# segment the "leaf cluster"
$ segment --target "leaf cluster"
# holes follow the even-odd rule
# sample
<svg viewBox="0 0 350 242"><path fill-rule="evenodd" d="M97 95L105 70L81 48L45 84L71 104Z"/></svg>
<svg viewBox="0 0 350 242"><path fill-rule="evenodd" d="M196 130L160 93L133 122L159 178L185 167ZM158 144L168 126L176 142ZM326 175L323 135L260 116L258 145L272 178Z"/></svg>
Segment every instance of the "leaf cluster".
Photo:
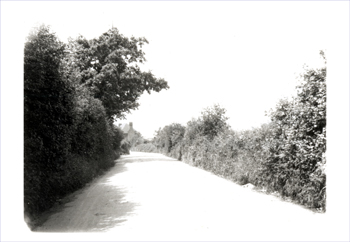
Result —
<svg viewBox="0 0 350 242"><path fill-rule="evenodd" d="M138 99L142 93L154 91L158 92L169 87L165 79L157 78L150 72L142 72L138 64L146 61L144 52L141 47L149 42L144 38L137 38L133 37L129 38L123 36L115 27L97 38L89 40L81 36L74 40L72 38L68 45L67 52L67 56L65 61L67 66L67 76L75 76L76 82L87 87L94 97L100 100L105 108L108 119L116 119L123 118L125 114L131 110L135 109L139 106Z"/></svg>

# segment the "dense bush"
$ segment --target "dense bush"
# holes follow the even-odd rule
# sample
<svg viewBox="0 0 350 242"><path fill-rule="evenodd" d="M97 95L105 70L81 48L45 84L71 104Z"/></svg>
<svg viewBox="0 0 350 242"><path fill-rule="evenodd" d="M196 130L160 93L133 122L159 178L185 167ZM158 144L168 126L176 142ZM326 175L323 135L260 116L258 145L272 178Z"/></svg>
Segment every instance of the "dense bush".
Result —
<svg viewBox="0 0 350 242"><path fill-rule="evenodd" d="M182 140L184 136L185 131L185 127L180 124L176 123L173 123L173 124L166 126L162 129L158 130L154 142L155 145L159 151L166 154L171 153L175 157L179 159L181 159L181 155L180 148L182 145Z"/></svg>
<svg viewBox="0 0 350 242"><path fill-rule="evenodd" d="M277 190L281 193L311 207L325 207L325 194L326 180L325 167L326 161L325 157L326 149L326 67L318 70L308 70L304 73L302 82L298 89L298 95L291 101L281 101L277 106L275 110L270 113L272 121L275 125L273 130L275 143L269 147L274 150L265 161L262 176L261 184L271 189Z"/></svg>
<svg viewBox="0 0 350 242"><path fill-rule="evenodd" d="M283 196L312 208L325 209L326 201L326 68L312 70L306 70L301 78L297 96L290 100L280 100L275 109L270 111L271 122L260 127L249 130L237 132L230 129L226 122L225 110L216 105L203 111L201 117L189 121L186 127L181 127L179 134L176 139L172 138L176 124L166 126L158 131L153 142L158 151L175 158L179 158L188 163L202 168L241 184L251 183L270 192L278 192ZM138 150L145 151L142 146Z"/></svg>
<svg viewBox="0 0 350 242"><path fill-rule="evenodd" d="M219 134L219 133L227 130L228 126L226 122L229 118L225 116L226 110L222 108L217 104L212 107L213 108L208 108L203 111L201 116L198 121L199 121L199 128L201 132L201 136L204 136L211 140Z"/></svg>
<svg viewBox="0 0 350 242"><path fill-rule="evenodd" d="M72 153L82 156L88 159L97 159L102 155L106 157L112 156L111 151L113 150L118 150L120 146L117 142L123 138L117 130L117 128L108 123L103 105L102 105L101 101L92 97L87 89L83 87L77 88L77 93L75 105L75 120L74 124L75 132L73 136L72 149ZM113 140L114 136L118 137L114 140Z"/></svg>
<svg viewBox="0 0 350 242"><path fill-rule="evenodd" d="M58 191L51 189L55 184L51 178L53 173L61 173L63 168L71 150L71 138L74 131L74 89L70 82L62 77L60 68L61 66L61 60L64 55L64 45L46 28L41 28L36 32L31 34L25 46L24 55L24 195L25 207L29 213L45 210L56 198L52 195Z"/></svg>
<svg viewBox="0 0 350 242"><path fill-rule="evenodd" d="M130 144L125 142L123 130L113 124L115 117L122 117L123 113L138 106L136 101L143 91L160 90L168 88L167 83L162 79L157 79L150 73L143 73L135 66L128 66L134 62L144 61L144 54L141 50L142 43L147 42L144 38L138 39L129 39L120 35L115 28L104 34L97 40L88 41L82 37L70 42L68 46L59 41L47 26L40 26L31 33L27 39L24 50L24 202L25 212L28 217L33 219L50 207L62 196L79 188L107 169L114 165L114 161L122 154L129 153ZM128 60L122 58L124 54L132 58ZM115 70L115 65L122 69ZM138 75L130 73L134 70ZM121 46L118 52L118 42Z"/></svg>

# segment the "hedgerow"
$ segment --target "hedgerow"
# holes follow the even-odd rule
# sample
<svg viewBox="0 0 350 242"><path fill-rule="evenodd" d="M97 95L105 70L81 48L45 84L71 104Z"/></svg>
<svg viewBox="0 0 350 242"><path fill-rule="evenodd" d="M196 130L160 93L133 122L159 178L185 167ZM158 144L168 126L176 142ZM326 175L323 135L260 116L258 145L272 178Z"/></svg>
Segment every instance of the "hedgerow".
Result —
<svg viewBox="0 0 350 242"><path fill-rule="evenodd" d="M204 110L201 117L189 121L186 127L176 124L168 125L158 131L153 143L159 152L212 172L241 184L251 183L270 192L277 192L281 195L308 207L325 211L326 205L326 76L326 67L319 69L306 69L301 78L297 96L290 100L283 99L277 104L276 108L268 113L271 122L250 130L240 131L233 131L227 124L226 110L217 105ZM174 130L177 130L178 136L174 139ZM138 151L144 151L141 146L137 146Z"/></svg>
<svg viewBox="0 0 350 242"><path fill-rule="evenodd" d="M108 122L104 108L100 101L91 96L86 88L75 86L73 82L65 78L63 72L64 45L45 27L41 27L38 31L32 34L25 45L24 66L24 201L25 211L28 216L34 218L50 207L62 196L81 187L103 171L114 165L113 160L119 156L120 148L119 144L123 138L122 132Z"/></svg>
<svg viewBox="0 0 350 242"><path fill-rule="evenodd" d="M168 88L167 82L162 79L155 78L151 72L144 73L135 65L128 65L145 61L144 54L141 50L142 44L148 43L145 38L127 38L122 36L115 27L103 34L99 39L87 40L81 36L75 40L70 40L68 45L61 43L48 26L40 26L29 35L24 47L24 207L26 216L33 220L65 195L83 186L95 177L115 164L114 160L122 154L129 153L130 144L125 141L123 131L112 123L117 118L122 118L126 112L138 106L137 99L144 92L158 91ZM123 55L131 58L126 60Z"/></svg>
<svg viewBox="0 0 350 242"><path fill-rule="evenodd" d="M326 68L314 70L307 70L303 75L302 83L298 87L298 95L291 101L284 100L279 103L274 111L269 114L274 124L274 139L276 142L269 146L273 150L264 163L264 168L261 173L264 178L258 183L271 189L278 190L282 195L290 197L295 200L310 207L325 208L326 182L325 166L326 164Z"/></svg>

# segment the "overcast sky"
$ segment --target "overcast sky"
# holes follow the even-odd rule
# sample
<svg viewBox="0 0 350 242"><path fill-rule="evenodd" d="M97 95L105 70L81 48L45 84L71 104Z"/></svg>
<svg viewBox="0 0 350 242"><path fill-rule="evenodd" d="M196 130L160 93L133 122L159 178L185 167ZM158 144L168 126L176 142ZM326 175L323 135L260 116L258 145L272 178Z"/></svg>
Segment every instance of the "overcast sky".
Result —
<svg viewBox="0 0 350 242"><path fill-rule="evenodd" d="M158 77L165 78L171 89L159 93L145 94L141 96L139 109L131 112L123 122L134 122L134 128L148 138L153 136L155 130L173 122L185 124L193 118L199 117L202 110L217 103L227 110L228 122L234 130L248 129L269 121L269 118L264 116L265 112L274 107L280 98L292 96L295 92L296 81L304 63L314 66L320 65L319 50L327 50L329 31L332 27L331 15L340 9L334 4L323 2L105 2L101 3L91 2L22 2L15 7L22 21L24 37L34 25L42 23L49 25L62 41L67 41L68 37L77 37L79 33L90 39L98 36L105 32L113 25L125 36L146 37L150 43L144 47L147 63L141 68L146 71L150 70Z"/></svg>

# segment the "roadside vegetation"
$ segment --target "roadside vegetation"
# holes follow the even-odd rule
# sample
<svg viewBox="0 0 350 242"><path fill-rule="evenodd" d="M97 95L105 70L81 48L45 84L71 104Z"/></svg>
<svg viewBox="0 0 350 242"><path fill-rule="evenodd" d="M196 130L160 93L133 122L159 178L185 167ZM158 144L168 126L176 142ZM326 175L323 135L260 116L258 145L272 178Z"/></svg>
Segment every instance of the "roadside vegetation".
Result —
<svg viewBox="0 0 350 242"><path fill-rule="evenodd" d="M297 88L298 94L290 100L284 99L277 103L276 107L268 112L271 122L250 130L240 131L233 130L227 123L226 110L218 105L205 109L199 118L189 121L186 126L174 123L159 129L151 143L137 145L133 150L148 152L159 152L212 172L243 185L249 183L268 192L277 192L283 197L319 211L325 211L326 207L326 67L318 69L306 69L300 77L300 84ZM321 55L326 62L323 51Z"/></svg>
<svg viewBox="0 0 350 242"><path fill-rule="evenodd" d="M117 120L122 119L126 113L139 106L138 99L143 92L159 91L170 88L165 80L156 78L151 72L142 72L137 64L145 62L145 54L142 50L142 46L148 43L145 38L125 37L114 27L96 39L88 40L82 36L69 40L68 45L60 41L48 26L41 26L33 30L27 38L24 48L24 208L25 216L31 221L35 220L41 213L49 208L65 195L80 188L97 176L114 165L114 161L123 153L127 153L130 147L124 141L124 134L120 128L113 123Z"/></svg>

